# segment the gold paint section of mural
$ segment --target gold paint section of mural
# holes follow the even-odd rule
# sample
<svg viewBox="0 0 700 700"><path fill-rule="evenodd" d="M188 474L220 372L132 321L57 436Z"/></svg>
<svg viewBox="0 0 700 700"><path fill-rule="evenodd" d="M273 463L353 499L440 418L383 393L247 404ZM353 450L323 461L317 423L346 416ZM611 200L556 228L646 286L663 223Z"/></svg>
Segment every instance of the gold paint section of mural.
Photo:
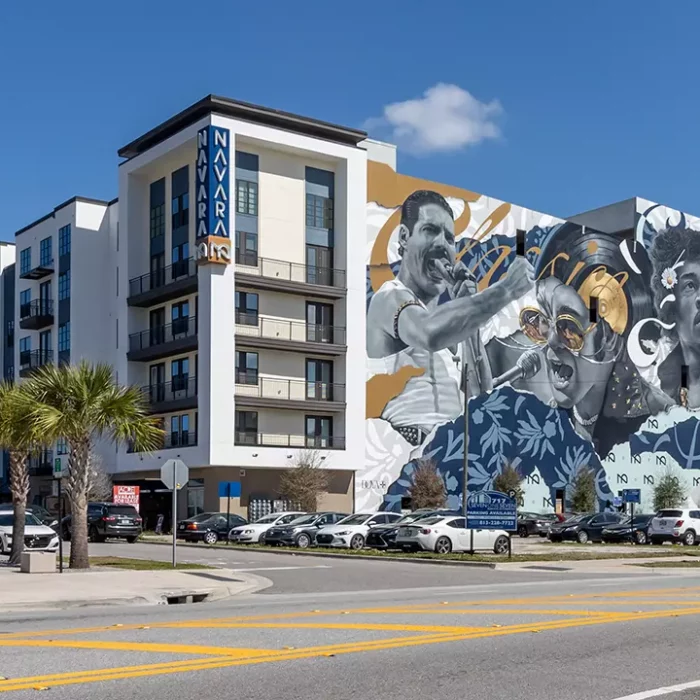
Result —
<svg viewBox="0 0 700 700"><path fill-rule="evenodd" d="M628 320L629 309L623 287L628 278L627 273L618 273L613 276L608 273L605 267L601 266L591 272L579 288L578 293L590 309L590 298L595 296L598 300L598 314L600 318L605 319L615 333L620 334L624 333Z"/></svg>
<svg viewBox="0 0 700 700"><path fill-rule="evenodd" d="M369 379L366 383L366 418L380 418L388 402L400 395L410 379L423 375L425 371L423 368L403 366L395 374L378 374Z"/></svg>

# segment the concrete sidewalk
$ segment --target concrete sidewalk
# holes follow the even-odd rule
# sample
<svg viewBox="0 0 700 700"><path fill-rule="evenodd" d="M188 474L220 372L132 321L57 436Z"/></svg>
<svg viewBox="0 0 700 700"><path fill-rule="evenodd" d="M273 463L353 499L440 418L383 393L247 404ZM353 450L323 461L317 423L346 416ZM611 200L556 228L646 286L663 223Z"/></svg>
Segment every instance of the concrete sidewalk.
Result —
<svg viewBox="0 0 700 700"><path fill-rule="evenodd" d="M137 571L93 568L87 571L77 571L65 570L63 574L25 574L14 568L0 566L0 612L19 610L40 611L92 606L138 605L171 604L214 601L261 590L270 586L272 582L265 578L251 574L223 569L162 571Z"/></svg>
<svg viewBox="0 0 700 700"><path fill-rule="evenodd" d="M587 573L605 574L646 575L654 574L680 576L684 575L698 577L698 568L639 566L643 564L655 564L667 562L678 563L684 561L698 562L698 558L690 556L684 559L681 553L675 556L663 557L625 558L616 559L556 560L517 562L499 562L494 568L500 571L527 571Z"/></svg>

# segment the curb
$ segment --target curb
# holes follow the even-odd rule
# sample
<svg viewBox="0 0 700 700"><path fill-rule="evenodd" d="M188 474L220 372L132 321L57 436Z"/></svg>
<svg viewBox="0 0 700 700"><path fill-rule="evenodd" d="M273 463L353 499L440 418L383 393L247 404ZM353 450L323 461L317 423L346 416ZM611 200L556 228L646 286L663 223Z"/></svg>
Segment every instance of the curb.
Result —
<svg viewBox="0 0 700 700"><path fill-rule="evenodd" d="M356 560L438 565L447 566L457 566L494 569L502 562L468 561L410 557L387 557L368 555L355 555L339 553L319 552L310 551L305 549L298 552L283 550L272 547L268 549L253 548L236 545L201 545L193 543L178 543L178 548L185 547L201 550L248 551L267 553L278 555L313 557L320 558ZM144 543L166 546L171 546L171 543L159 541L140 540Z"/></svg>

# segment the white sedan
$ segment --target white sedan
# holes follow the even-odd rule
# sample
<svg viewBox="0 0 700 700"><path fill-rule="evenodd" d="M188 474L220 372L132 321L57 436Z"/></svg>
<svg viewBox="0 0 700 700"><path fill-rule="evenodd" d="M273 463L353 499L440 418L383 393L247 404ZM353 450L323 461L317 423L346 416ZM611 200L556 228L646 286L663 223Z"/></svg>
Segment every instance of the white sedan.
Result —
<svg viewBox="0 0 700 700"><path fill-rule="evenodd" d="M284 525L306 513L296 512L286 512L272 513L262 517L252 523L235 527L229 531L228 538L232 543L263 543L265 533L272 527L278 525Z"/></svg>
<svg viewBox="0 0 700 700"><path fill-rule="evenodd" d="M47 551L54 552L58 550L59 542L57 533L49 527L43 524L31 513L27 512L25 516L25 549L35 551ZM14 519L14 512L10 510L0 511L0 554L10 554L12 543Z"/></svg>
<svg viewBox="0 0 700 700"><path fill-rule="evenodd" d="M505 554L508 550L509 538L508 532L501 530L470 530L466 528L466 522L463 517L447 516L439 516L422 520L415 524L400 527L396 540L396 546L405 550L415 550L434 551L441 554L447 554L453 551L472 551L472 534L473 533L473 550L490 550L498 554Z"/></svg>
<svg viewBox="0 0 700 700"><path fill-rule="evenodd" d="M377 525L391 524L401 518L401 513L381 512L379 513L359 513L348 516L334 525L328 526L319 530L316 536L316 545L358 549L364 547L366 537L370 528Z"/></svg>

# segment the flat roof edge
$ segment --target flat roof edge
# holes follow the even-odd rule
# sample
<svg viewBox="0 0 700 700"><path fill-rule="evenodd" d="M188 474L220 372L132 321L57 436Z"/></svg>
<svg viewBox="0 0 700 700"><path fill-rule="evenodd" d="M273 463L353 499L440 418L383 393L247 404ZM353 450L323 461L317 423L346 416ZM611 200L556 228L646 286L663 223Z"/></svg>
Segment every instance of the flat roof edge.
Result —
<svg viewBox="0 0 700 700"><path fill-rule="evenodd" d="M52 211L27 225L16 231L14 235L17 236L31 229L42 222L54 217L56 212L65 207L75 202L80 202L108 206L116 202L118 198L110 201L80 196L73 196L55 207Z"/></svg>

